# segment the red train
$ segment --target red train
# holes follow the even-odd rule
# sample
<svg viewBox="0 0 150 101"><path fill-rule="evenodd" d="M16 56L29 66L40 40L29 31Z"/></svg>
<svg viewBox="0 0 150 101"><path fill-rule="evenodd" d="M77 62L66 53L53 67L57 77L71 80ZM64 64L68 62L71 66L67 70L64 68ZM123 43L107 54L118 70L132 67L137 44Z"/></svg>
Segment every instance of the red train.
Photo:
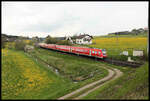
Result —
<svg viewBox="0 0 150 101"><path fill-rule="evenodd" d="M79 47L75 47L71 46L61 45L51 44L39 43L39 45L40 47L50 49L62 51L66 52L73 53L80 55L84 55L91 56L99 58L106 58L107 56L105 49L90 48Z"/></svg>

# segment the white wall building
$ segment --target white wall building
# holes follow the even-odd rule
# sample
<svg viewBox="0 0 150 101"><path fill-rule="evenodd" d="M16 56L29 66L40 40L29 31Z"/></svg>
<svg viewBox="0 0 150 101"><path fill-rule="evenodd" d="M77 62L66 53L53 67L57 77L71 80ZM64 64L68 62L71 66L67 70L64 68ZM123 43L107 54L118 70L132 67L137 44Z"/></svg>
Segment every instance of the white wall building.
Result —
<svg viewBox="0 0 150 101"><path fill-rule="evenodd" d="M76 43L79 44L92 44L92 41L93 37L87 34L83 35L81 35L76 37Z"/></svg>
<svg viewBox="0 0 150 101"><path fill-rule="evenodd" d="M143 56L144 54L142 50L134 50L133 52L133 56Z"/></svg>

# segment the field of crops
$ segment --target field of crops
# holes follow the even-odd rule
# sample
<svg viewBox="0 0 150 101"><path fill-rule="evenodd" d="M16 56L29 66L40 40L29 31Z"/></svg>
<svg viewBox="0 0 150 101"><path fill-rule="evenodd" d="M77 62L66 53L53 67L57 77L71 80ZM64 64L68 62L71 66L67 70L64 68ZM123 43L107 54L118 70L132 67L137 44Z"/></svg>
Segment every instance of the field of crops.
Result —
<svg viewBox="0 0 150 101"><path fill-rule="evenodd" d="M4 49L2 51L2 98L15 98L24 96L25 97L32 98L33 94L35 96L39 96L37 92L41 92L41 90L43 87L46 88L54 81L53 79L49 78L47 72L43 71L32 61L23 55L23 54L8 50Z"/></svg>
<svg viewBox="0 0 150 101"><path fill-rule="evenodd" d="M63 54L59 54L56 52L51 52L47 50L40 49L40 53L44 54L39 56L41 56L43 60L47 59L52 62L49 63L55 66L55 64L58 68L62 68L62 70L66 71L67 76L68 75L72 73L72 76L79 76L87 74L96 71L94 70L96 69L100 70L99 73L92 78L78 83L74 83L69 79L60 75L56 75L56 73L47 68L43 65L40 64L39 61L35 61L32 57L27 56L24 52L12 50L4 49L2 49L2 99L50 99L54 99L64 95L74 90L91 82L98 79L102 78L107 75L107 71L105 69L101 68L100 63L93 62L95 61L91 62L90 61L90 60L78 58L80 59L77 61L81 61L77 64L76 59L72 56L68 56ZM65 59L65 58L69 60L70 58L70 61L66 62L66 60L62 61L61 63L61 60ZM56 62L57 58L60 61ZM96 68L94 69L90 69L89 67L93 68ZM50 55L50 54L54 54L55 55ZM74 65L76 66L78 67L74 67ZM86 70L85 68L87 68L87 72ZM82 67L81 68L81 69L78 68ZM92 63L93 63L93 67L92 64ZM95 65L100 65L98 66Z"/></svg>
<svg viewBox="0 0 150 101"><path fill-rule="evenodd" d="M91 45L87 45L90 47L99 48L106 49L108 56L113 58L117 58L122 57L119 54L124 51L128 51L130 56L132 56L133 52L133 50L144 50L144 54L146 55L147 51L147 37L117 37L119 38L115 37L95 37L93 40L93 44Z"/></svg>

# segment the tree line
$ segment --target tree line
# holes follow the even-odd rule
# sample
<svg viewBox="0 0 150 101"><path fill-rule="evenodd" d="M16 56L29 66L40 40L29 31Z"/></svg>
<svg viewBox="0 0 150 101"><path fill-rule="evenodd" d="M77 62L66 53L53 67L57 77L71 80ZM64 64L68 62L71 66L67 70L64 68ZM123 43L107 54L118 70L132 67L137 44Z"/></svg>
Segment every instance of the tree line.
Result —
<svg viewBox="0 0 150 101"><path fill-rule="evenodd" d="M108 35L139 35L143 34L148 33L148 30L143 28L138 28L140 29L134 29L130 31L123 31L111 33L108 33Z"/></svg>
<svg viewBox="0 0 150 101"><path fill-rule="evenodd" d="M48 44L52 44L65 45L72 45L72 43L68 40L60 40L50 36L51 35L48 35L45 40L44 42Z"/></svg>

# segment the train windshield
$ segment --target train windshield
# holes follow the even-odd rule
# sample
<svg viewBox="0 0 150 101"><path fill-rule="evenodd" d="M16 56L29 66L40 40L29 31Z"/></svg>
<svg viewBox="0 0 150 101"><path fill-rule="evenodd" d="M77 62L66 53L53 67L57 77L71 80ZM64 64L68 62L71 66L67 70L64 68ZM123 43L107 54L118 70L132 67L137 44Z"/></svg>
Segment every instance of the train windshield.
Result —
<svg viewBox="0 0 150 101"><path fill-rule="evenodd" d="M102 52L105 56L106 54L106 50L104 49L102 49Z"/></svg>

